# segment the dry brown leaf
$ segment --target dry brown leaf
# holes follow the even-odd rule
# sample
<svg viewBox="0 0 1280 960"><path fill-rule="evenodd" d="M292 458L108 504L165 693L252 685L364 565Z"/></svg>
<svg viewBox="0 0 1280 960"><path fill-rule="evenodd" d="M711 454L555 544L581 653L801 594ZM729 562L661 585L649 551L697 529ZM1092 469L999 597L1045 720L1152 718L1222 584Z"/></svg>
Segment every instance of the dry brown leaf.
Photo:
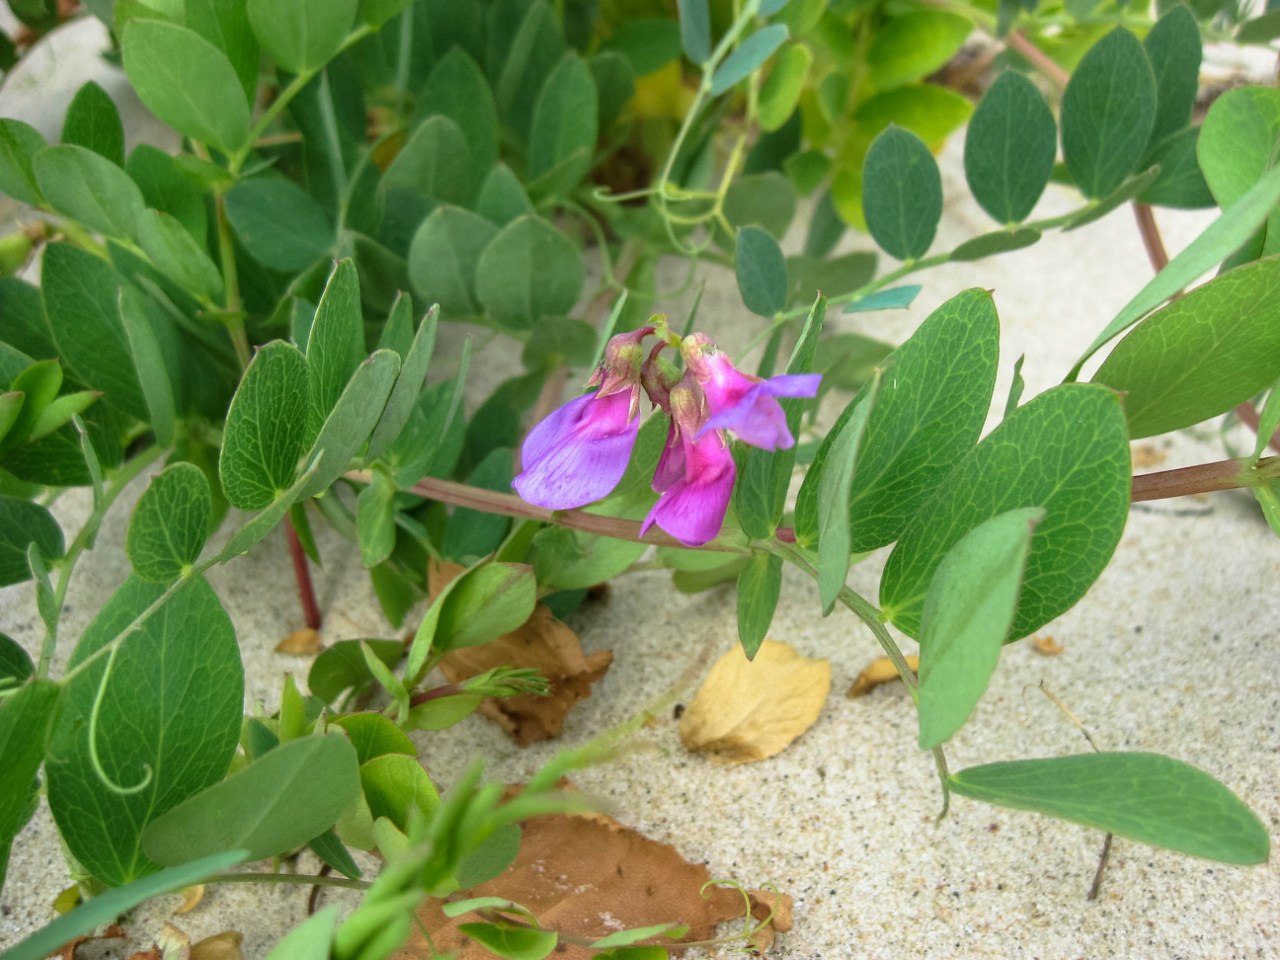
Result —
<svg viewBox="0 0 1280 960"><path fill-rule="evenodd" d="M718 660L712 667L694 699L680 718L679 733L688 750L708 753L716 761L728 764L750 763L776 755L815 723L830 689L830 667L828 661L803 657L787 644L766 639L751 662L738 645Z"/></svg>
<svg viewBox="0 0 1280 960"><path fill-rule="evenodd" d="M243 934L235 930L227 930L202 939L190 947L189 960L245 960L241 947L243 940Z"/></svg>
<svg viewBox="0 0 1280 960"><path fill-rule="evenodd" d="M496 879L467 891L467 896L500 896L530 909L542 927L592 941L624 929L667 923L688 924L685 941L710 939L721 922L741 919L745 902L736 888L710 887L704 900L700 891L711 876L705 865L688 863L673 846L651 839L604 815L550 815L525 822L519 855L511 867ZM460 935L458 925L484 919L472 913L451 920L442 913L439 901L430 901L418 913L439 952L458 951L457 960L491 960L491 955ZM752 914L758 923L774 913L755 944L763 950L776 933L790 930L792 901L786 894L749 890ZM418 932L395 960L415 960L433 955L423 934ZM595 954L590 948L562 942L554 955L559 960L587 960Z"/></svg>
<svg viewBox="0 0 1280 960"><path fill-rule="evenodd" d="M847 692L849 698L861 697L877 686L900 678L891 660L886 657L881 657L873 661L859 674ZM918 672L919 666L919 658L915 654L905 658L908 665L913 672Z"/></svg>
<svg viewBox="0 0 1280 960"><path fill-rule="evenodd" d="M108 940L123 940L128 938L127 931L121 926L117 924L111 924L103 930L101 934L91 936L87 935L77 937L65 944L57 951L56 956L62 960L76 960L76 952L81 945L87 942L92 942Z"/></svg>
<svg viewBox="0 0 1280 960"><path fill-rule="evenodd" d="M201 901L205 893L205 884L197 884L186 888L182 891L183 895L183 899L180 905L175 909L174 914L179 915L186 914L195 908Z"/></svg>
<svg viewBox="0 0 1280 960"><path fill-rule="evenodd" d="M309 627L294 631L287 636L276 646L275 651L279 653L298 655L312 655L319 652L321 644L321 634L316 630Z"/></svg>
<svg viewBox="0 0 1280 960"><path fill-rule="evenodd" d="M555 618L546 606L539 604L530 618L523 626L488 643L451 651L441 661L440 670L449 682L457 683L499 666L535 669L549 680L550 692L546 697L527 694L504 698L485 698L478 711L509 732L519 745L524 746L556 737L561 733L567 713L577 702L590 696L592 685L602 678L612 662L612 651L597 651L585 655L577 635L566 625ZM432 564L429 573L429 589L434 598L450 580L464 569L456 564Z"/></svg>
<svg viewBox="0 0 1280 960"><path fill-rule="evenodd" d="M1065 651L1065 646L1057 642L1053 636L1049 635L1037 636L1033 638L1033 648L1038 653L1045 656L1055 656L1060 654Z"/></svg>

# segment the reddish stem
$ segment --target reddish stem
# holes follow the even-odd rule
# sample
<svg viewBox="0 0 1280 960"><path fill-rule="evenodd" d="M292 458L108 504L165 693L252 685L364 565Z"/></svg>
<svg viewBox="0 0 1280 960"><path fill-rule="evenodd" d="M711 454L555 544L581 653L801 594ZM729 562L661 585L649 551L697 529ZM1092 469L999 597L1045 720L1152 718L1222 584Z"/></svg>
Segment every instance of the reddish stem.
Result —
<svg viewBox="0 0 1280 960"><path fill-rule="evenodd" d="M1150 205L1134 201L1132 205L1135 217L1148 257L1155 272L1159 273L1169 262L1169 258L1165 248L1154 217L1153 211Z"/></svg>
<svg viewBox="0 0 1280 960"><path fill-rule="evenodd" d="M1237 407L1235 413L1238 418L1257 434L1261 426L1258 412L1252 403L1246 402ZM1268 441L1268 446L1280 454L1280 430L1277 430Z"/></svg>
<svg viewBox="0 0 1280 960"><path fill-rule="evenodd" d="M306 627L313 630L319 630L322 625L322 617L317 603L307 558L291 518L286 518L285 527L287 540L294 573Z"/></svg>

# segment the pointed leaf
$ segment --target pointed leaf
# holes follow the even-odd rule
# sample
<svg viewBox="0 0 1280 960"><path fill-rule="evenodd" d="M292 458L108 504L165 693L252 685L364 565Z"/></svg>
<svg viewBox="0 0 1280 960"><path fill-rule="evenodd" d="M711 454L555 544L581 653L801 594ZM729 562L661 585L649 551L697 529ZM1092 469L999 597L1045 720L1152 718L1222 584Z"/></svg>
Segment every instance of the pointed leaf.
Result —
<svg viewBox="0 0 1280 960"><path fill-rule="evenodd" d="M324 211L312 196L291 181L266 177L240 181L225 195L227 217L245 250L250 256L269 269L291 273L303 270L329 254L335 239L334 229Z"/></svg>
<svg viewBox="0 0 1280 960"><path fill-rule="evenodd" d="M128 175L120 167L91 150L75 145L49 146L33 159L33 170L41 191L53 208L64 215L108 236L130 240L136 237L138 220L145 208L141 192Z"/></svg>
<svg viewBox="0 0 1280 960"><path fill-rule="evenodd" d="M320 68L338 53L344 39L353 26L357 7L357 0L247 0L247 13L254 32L262 46L281 67L295 74Z"/></svg>
<svg viewBox="0 0 1280 960"><path fill-rule="evenodd" d="M61 690L57 684L47 680L33 680L0 702L0 887L3 883L12 842L26 824L37 805L39 783L36 775L44 759L48 732Z"/></svg>
<svg viewBox="0 0 1280 960"><path fill-rule="evenodd" d="M149 303L145 297L134 288L122 286L119 290L117 301L119 322L122 327L152 427L158 441L163 444L172 443L176 433L176 408L174 390L155 329Z"/></svg>
<svg viewBox="0 0 1280 960"><path fill-rule="evenodd" d="M773 618L780 595L782 575L782 562L781 557L762 551L756 551L737 578L737 616L739 641L748 660L753 659L766 637Z"/></svg>
<svg viewBox="0 0 1280 960"><path fill-rule="evenodd" d="M862 201L868 229L881 248L904 262L924 256L933 241L942 211L941 179L937 164L925 143L913 133L892 125L877 137L867 152L862 175Z"/></svg>
<svg viewBox="0 0 1280 960"><path fill-rule="evenodd" d="M93 151L119 167L124 167L124 132L118 110L109 95L95 82L89 81L80 88L68 107L63 126L61 139L63 143L77 145Z"/></svg>
<svg viewBox="0 0 1280 960"><path fill-rule="evenodd" d="M45 139L36 129L18 119L0 118L0 191L21 202L33 205L39 205L44 202L33 169L33 158L47 146Z"/></svg>
<svg viewBox="0 0 1280 960"><path fill-rule="evenodd" d="M711 82L711 94L716 97L724 93L758 69L788 37L789 31L785 25L773 24L762 28L745 39L717 68Z"/></svg>
<svg viewBox="0 0 1280 960"><path fill-rule="evenodd" d="M739 228L735 246L735 266L738 284L744 304L753 312L770 318L786 307L788 289L786 263L778 243L768 232L755 225Z"/></svg>
<svg viewBox="0 0 1280 960"><path fill-rule="evenodd" d="M478 170L488 170L497 162L499 154L499 123L492 89L481 68L461 46L454 46L436 63L419 98L419 114L423 116L441 116L455 122L470 149L472 161Z"/></svg>
<svg viewBox="0 0 1280 960"><path fill-rule="evenodd" d="M363 317L360 300L360 283L354 262L350 258L339 261L330 275L318 305L306 344L309 390L309 426L314 432L327 419L356 369L365 357Z"/></svg>
<svg viewBox="0 0 1280 960"><path fill-rule="evenodd" d="M682 47L689 60L696 65L702 65L711 55L711 24L708 0L678 0L678 6Z"/></svg>
<svg viewBox="0 0 1280 960"><path fill-rule="evenodd" d="M591 72L583 60L570 53L549 75L539 95L534 111L529 150L529 177L536 178L555 170L558 188L550 193L565 194L580 182L592 165L597 135L597 92Z"/></svg>
<svg viewBox="0 0 1280 960"><path fill-rule="evenodd" d="M1142 42L1153 70L1157 96L1156 113L1149 144L1153 147L1189 125L1198 89L1202 54L1200 29L1190 8L1181 3L1170 5Z"/></svg>
<svg viewBox="0 0 1280 960"><path fill-rule="evenodd" d="M1051 176L1056 155L1057 130L1053 115L1040 92L1030 80L1015 71L1009 70L1000 75L987 91L972 118L965 136L964 164L966 177L975 199L992 218L1003 224L1019 223L1028 216L1040 197Z"/></svg>
<svg viewBox="0 0 1280 960"><path fill-rule="evenodd" d="M378 350L359 365L318 433L307 459L316 463L315 473L300 493L302 497L315 496L328 488L346 471L365 445L382 415L400 370L400 357L392 350Z"/></svg>

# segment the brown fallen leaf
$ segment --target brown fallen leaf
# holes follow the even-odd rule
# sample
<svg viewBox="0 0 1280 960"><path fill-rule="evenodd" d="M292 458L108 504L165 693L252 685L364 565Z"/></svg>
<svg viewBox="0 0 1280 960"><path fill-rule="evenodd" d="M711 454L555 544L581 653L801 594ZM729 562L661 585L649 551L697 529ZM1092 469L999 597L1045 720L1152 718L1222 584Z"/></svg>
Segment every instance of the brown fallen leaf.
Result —
<svg viewBox="0 0 1280 960"><path fill-rule="evenodd" d="M93 942L109 940L122 940L127 939L128 933L123 927L117 924L111 924L103 930L102 934L94 935L86 935L77 937L62 946L55 955L61 960L76 960L76 952L80 946L88 942Z"/></svg>
<svg viewBox="0 0 1280 960"><path fill-rule="evenodd" d="M186 888L182 891L183 895L183 899L181 903L174 911L174 915L180 915L188 913L196 907L201 901L205 893L205 884L197 884Z"/></svg>
<svg viewBox="0 0 1280 960"><path fill-rule="evenodd" d="M585 653L577 636L567 625L556 619L545 605L538 604L529 620L519 628L488 643L451 651L441 661L440 670L449 682L457 683L499 666L535 669L549 680L550 690L547 696L524 694L503 698L485 698L478 711L507 730L521 747L557 737L562 731L567 713L577 702L590 696L593 684L601 679L612 662L612 651ZM429 571L429 590L433 597L455 576L464 569L458 565L433 563Z"/></svg>
<svg viewBox="0 0 1280 960"><path fill-rule="evenodd" d="M242 950L243 934L235 930L227 930L202 939L190 947L189 960L245 960Z"/></svg>
<svg viewBox="0 0 1280 960"><path fill-rule="evenodd" d="M1032 642L1034 650L1038 653L1045 656L1055 656L1060 654L1065 651L1065 646L1056 641L1052 635L1035 636Z"/></svg>
<svg viewBox="0 0 1280 960"><path fill-rule="evenodd" d="M679 720L679 733L687 750L708 753L712 759L727 765L758 761L776 755L815 723L830 689L830 667L828 661L803 657L787 644L766 639L751 662L737 645L714 664L696 695Z"/></svg>
<svg viewBox="0 0 1280 960"><path fill-rule="evenodd" d="M509 869L497 878L466 892L468 897L490 896L508 899L532 911L541 926L576 938L594 940L622 930L667 923L689 925L682 942L711 939L720 922L742 919L745 899L735 887L710 886L704 899L700 890L712 878L705 864L689 864L672 845L653 840L602 814L543 816L525 823L519 856ZM442 913L440 901L429 901L418 913L438 952L458 951L457 960L491 960L492 955L465 938L457 926L484 919L473 912L451 920ZM776 933L791 929L791 897L776 892L748 891L752 915L757 923L772 915L754 945L763 951ZM415 931L413 939L393 960L413 960L434 956L423 933ZM553 955L560 960L588 960L596 953L591 948L561 941Z"/></svg>
<svg viewBox="0 0 1280 960"><path fill-rule="evenodd" d="M321 644L321 637L319 631L311 628L303 628L290 633L276 646L275 651L279 653L298 655L312 655L319 652Z"/></svg>
<svg viewBox="0 0 1280 960"><path fill-rule="evenodd" d="M847 697L853 698L865 695L876 686L899 679L897 671L892 662L886 657L881 657L871 662L857 677L847 692ZM910 655L905 658L908 665L913 672L918 672L919 666L919 658L915 655Z"/></svg>

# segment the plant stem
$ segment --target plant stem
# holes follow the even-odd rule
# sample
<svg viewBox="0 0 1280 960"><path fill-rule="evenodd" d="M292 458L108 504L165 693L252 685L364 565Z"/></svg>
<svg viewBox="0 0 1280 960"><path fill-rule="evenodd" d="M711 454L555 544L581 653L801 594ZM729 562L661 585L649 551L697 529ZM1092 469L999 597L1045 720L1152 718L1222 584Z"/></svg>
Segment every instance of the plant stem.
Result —
<svg viewBox="0 0 1280 960"><path fill-rule="evenodd" d="M1011 30L1005 38L1005 44L1021 55L1041 73L1058 87L1065 88L1070 79L1070 74L1046 54L1019 30Z"/></svg>
<svg viewBox="0 0 1280 960"><path fill-rule="evenodd" d="M1148 257L1155 272L1159 273L1170 261L1163 243L1151 205L1135 201L1132 205L1135 217Z"/></svg>
<svg viewBox="0 0 1280 960"><path fill-rule="evenodd" d="M322 625L322 616L318 606L309 567L308 560L291 517L285 517L285 529L288 546L306 627L312 630L320 630Z"/></svg>
<svg viewBox="0 0 1280 960"><path fill-rule="evenodd" d="M250 349L245 328L243 306L240 294L235 253L228 216L226 211L225 194L220 191L215 198L215 215L225 294L225 323L241 369L247 368L251 359Z"/></svg>
<svg viewBox="0 0 1280 960"><path fill-rule="evenodd" d="M326 886L360 890L368 890L373 884L369 881L321 875L277 873L225 873L212 876L204 883L252 883L306 885Z"/></svg>
<svg viewBox="0 0 1280 960"><path fill-rule="evenodd" d="M57 627L73 571L79 559L93 541L110 506L124 488L167 451L163 446L155 445L145 450L125 463L105 487L100 501L63 556L58 581L55 587L52 622L48 624L37 668L37 676L42 678L46 676L56 648L57 638Z"/></svg>
<svg viewBox="0 0 1280 960"><path fill-rule="evenodd" d="M1245 487L1259 486L1280 477L1280 457L1268 457L1251 466L1248 458L1221 461L1137 476L1133 478L1131 501L1137 502L1171 498Z"/></svg>
<svg viewBox="0 0 1280 960"><path fill-rule="evenodd" d="M1252 403L1246 402L1237 407L1235 411L1236 417L1257 434L1261 426L1258 411ZM1268 440L1268 446L1280 454L1280 429Z"/></svg>

